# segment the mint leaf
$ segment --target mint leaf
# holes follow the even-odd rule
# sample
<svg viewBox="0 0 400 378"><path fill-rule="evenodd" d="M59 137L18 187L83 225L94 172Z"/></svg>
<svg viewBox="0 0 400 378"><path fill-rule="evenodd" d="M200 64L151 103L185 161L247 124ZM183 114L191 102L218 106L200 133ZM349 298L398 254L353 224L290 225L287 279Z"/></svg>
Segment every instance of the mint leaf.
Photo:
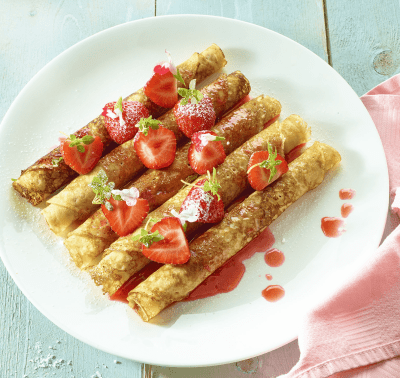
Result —
<svg viewBox="0 0 400 378"><path fill-rule="evenodd" d="M88 135L86 135L82 138L76 138L76 136L72 134L70 136L71 144L70 142L69 147L76 147L79 152L84 153L85 151L84 144L87 145L91 144L96 139L92 136Z"/></svg>
<svg viewBox="0 0 400 378"><path fill-rule="evenodd" d="M177 74L175 75L173 75L176 79L184 85L185 85L185 83L180 73L179 69L177 69Z"/></svg>
<svg viewBox="0 0 400 378"><path fill-rule="evenodd" d="M157 229L154 233L150 233L144 229L141 229L141 231L140 235L136 235L131 238L135 241L139 241L143 244L148 248L149 247L155 242L157 242L163 240L164 238L159 232Z"/></svg>
<svg viewBox="0 0 400 378"><path fill-rule="evenodd" d="M116 103L114 107L114 110L119 109L121 112L121 114L123 110L122 105L122 97L120 97Z"/></svg>
<svg viewBox="0 0 400 378"><path fill-rule="evenodd" d="M112 205L106 200L109 200L111 196L111 191L115 188L115 183L111 182L107 183L108 182L108 178L104 170L102 168L98 174L98 175L94 177L92 181L89 185L92 189L95 194L95 197L92 202L94 204L104 204L109 211L113 210Z"/></svg>
<svg viewBox="0 0 400 378"><path fill-rule="evenodd" d="M216 136L214 140L215 141L221 141L225 140L225 137Z"/></svg>
<svg viewBox="0 0 400 378"><path fill-rule="evenodd" d="M191 103L192 104L196 104L202 100L203 99L203 95L200 91L195 89L196 81L196 79L194 79L190 82L189 87L189 89L183 88L179 88L178 90L178 94L183 97L182 98L180 104L183 105L187 105L190 99Z"/></svg>
<svg viewBox="0 0 400 378"><path fill-rule="evenodd" d="M63 157L58 158L60 159L53 159L52 161L52 165L56 167L58 167L60 162L63 160Z"/></svg>
<svg viewBox="0 0 400 378"><path fill-rule="evenodd" d="M218 193L218 189L222 188L221 187L221 185L217 182L216 177L216 170L214 166L213 170L213 174L212 179L209 171L208 172L208 178L205 182L203 186L203 190L206 192L210 191L212 195L217 195L218 199L219 200L220 200L220 196Z"/></svg>
<svg viewBox="0 0 400 378"><path fill-rule="evenodd" d="M17 179L11 178L11 181L17 181Z"/></svg>
<svg viewBox="0 0 400 378"><path fill-rule="evenodd" d="M153 128L151 129L156 130L159 128L160 121L153 119L152 120L152 116L147 117L149 118L141 118L139 122L136 125L136 127L138 127L140 132L142 132L146 137L148 134L148 132L149 128Z"/></svg>

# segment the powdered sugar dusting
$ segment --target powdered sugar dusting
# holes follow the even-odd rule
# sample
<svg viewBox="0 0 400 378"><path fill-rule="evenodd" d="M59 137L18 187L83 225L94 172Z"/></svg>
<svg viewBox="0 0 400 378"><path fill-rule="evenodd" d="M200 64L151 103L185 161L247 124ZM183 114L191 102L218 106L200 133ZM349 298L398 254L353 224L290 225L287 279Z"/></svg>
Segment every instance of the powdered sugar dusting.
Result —
<svg viewBox="0 0 400 378"><path fill-rule="evenodd" d="M215 113L213 104L211 99L205 94L203 98L199 103L193 104L189 101L185 106L180 103L176 110L176 115L178 119L182 117L191 119L192 118L200 118L206 122L210 122L214 123L216 118L216 114Z"/></svg>

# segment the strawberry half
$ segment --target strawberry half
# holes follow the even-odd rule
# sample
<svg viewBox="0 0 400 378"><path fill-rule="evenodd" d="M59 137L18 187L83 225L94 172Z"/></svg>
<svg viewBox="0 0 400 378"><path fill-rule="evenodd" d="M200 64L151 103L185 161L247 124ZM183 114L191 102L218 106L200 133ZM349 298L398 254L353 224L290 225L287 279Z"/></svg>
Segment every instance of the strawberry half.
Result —
<svg viewBox="0 0 400 378"><path fill-rule="evenodd" d="M117 102L112 102L105 105L102 114L104 117L105 125L110 136L117 144L122 144L134 137L138 130L135 126L140 120L140 119L149 117L149 111L142 103L135 101L122 101L121 97ZM122 113L122 122L120 118Z"/></svg>
<svg viewBox="0 0 400 378"><path fill-rule="evenodd" d="M284 158L275 152L274 154L270 145L268 145L268 151L260 151L253 153L250 159L248 166L248 179L250 184L252 188L259 191L262 190L271 183L280 177L280 176L288 171L288 165Z"/></svg>
<svg viewBox="0 0 400 378"><path fill-rule="evenodd" d="M134 148L140 159L145 166L150 169L160 169L171 165L175 158L176 146L176 138L173 132L161 126L156 126L157 130L149 127L147 131L137 133L134 140Z"/></svg>
<svg viewBox="0 0 400 378"><path fill-rule="evenodd" d="M64 140L60 146L60 150L65 163L78 173L81 174L86 174L93 170L102 155L103 149L103 144L99 136L94 137L87 135L82 138L78 138L74 135L70 135L70 138Z"/></svg>
<svg viewBox="0 0 400 378"><path fill-rule="evenodd" d="M188 159L191 166L194 171L199 174L204 174L223 163L226 157L225 151L221 142L224 138L218 137L215 132L207 131L202 131L192 134L192 143L189 148L188 155Z"/></svg>
<svg viewBox="0 0 400 378"><path fill-rule="evenodd" d="M193 207L197 210L197 222L206 223L216 223L220 221L224 218L224 205L222 200L218 199L217 194L211 194L210 192L206 192L203 187L207 180L208 179L204 179L197 182L192 188L183 202L180 211L180 213Z"/></svg>
<svg viewBox="0 0 400 378"><path fill-rule="evenodd" d="M171 108L177 103L178 99L177 84L177 80L174 76L170 69L162 64L159 64L154 67L154 72L152 76L149 80L144 87L144 92L147 97L153 102L158 105L165 108Z"/></svg>
<svg viewBox="0 0 400 378"><path fill-rule="evenodd" d="M136 204L133 206L128 206L125 201L120 201L116 200L112 197L108 200L113 208L113 210L108 210L104 204L100 205L105 216L109 222L112 229L115 232L120 236L125 236L131 233L140 226L147 215L149 211L149 206L147 200L140 198L136 199Z"/></svg>
<svg viewBox="0 0 400 378"><path fill-rule="evenodd" d="M144 244L142 247L142 254L153 261L166 264L185 264L189 259L191 254L190 253L189 245L179 219L174 217L165 217L151 228L152 233L157 231L163 236L162 240L153 243L147 248Z"/></svg>

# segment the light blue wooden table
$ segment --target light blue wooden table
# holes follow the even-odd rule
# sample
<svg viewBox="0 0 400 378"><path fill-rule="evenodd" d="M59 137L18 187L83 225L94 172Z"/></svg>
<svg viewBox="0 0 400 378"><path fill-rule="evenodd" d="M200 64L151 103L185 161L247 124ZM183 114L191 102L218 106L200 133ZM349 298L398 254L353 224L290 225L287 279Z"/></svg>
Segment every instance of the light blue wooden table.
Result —
<svg viewBox="0 0 400 378"><path fill-rule="evenodd" d="M17 95L31 78L47 63L66 49L83 39L115 25L143 18L176 14L203 14L221 16L250 22L276 31L300 43L314 52L331 65L348 81L357 94L361 95L389 77L400 72L400 3L396 0L362 0L358 1L338 0L198 0L193 1L181 0L36 0L0 0L0 91L0 120ZM76 377L130 378L146 376L165 377L246 377L240 367L255 377L275 377L288 371L299 359L297 341L249 362L206 368L180 369L144 366L138 362L121 359L90 347L73 338L47 320L21 293L0 261L0 377L55 377L59 378ZM54 356L60 368L45 368L38 358L46 357L49 353Z"/></svg>

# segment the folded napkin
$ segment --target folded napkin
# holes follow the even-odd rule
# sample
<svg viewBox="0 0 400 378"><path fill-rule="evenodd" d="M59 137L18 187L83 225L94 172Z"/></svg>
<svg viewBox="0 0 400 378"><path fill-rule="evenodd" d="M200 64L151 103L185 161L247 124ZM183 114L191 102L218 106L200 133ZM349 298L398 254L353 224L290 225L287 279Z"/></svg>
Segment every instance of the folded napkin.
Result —
<svg viewBox="0 0 400 378"><path fill-rule="evenodd" d="M335 295L329 298L308 313L299 334L300 360L287 375L280 376L287 378L377 378L400 377L400 217L400 75L396 75L373 89L361 97L376 126L382 141L388 165L391 206L384 235L385 239L376 252L353 276L343 283Z"/></svg>

